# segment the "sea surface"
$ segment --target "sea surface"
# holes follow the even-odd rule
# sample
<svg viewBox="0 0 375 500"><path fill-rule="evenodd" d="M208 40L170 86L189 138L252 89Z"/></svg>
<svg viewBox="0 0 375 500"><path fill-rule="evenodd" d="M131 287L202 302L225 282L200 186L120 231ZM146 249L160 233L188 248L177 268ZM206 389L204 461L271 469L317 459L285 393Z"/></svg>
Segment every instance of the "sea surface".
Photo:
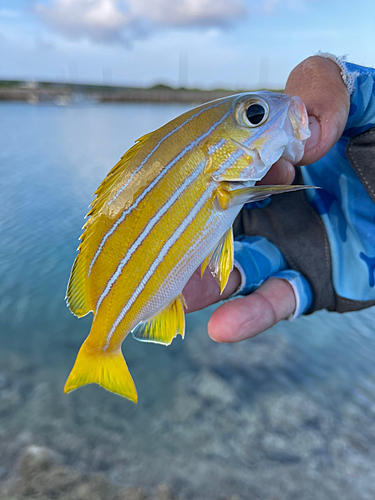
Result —
<svg viewBox="0 0 375 500"><path fill-rule="evenodd" d="M215 500L237 496L244 500L375 499L375 309L342 315L323 312L278 325L254 339L234 345L215 344L205 332L210 310L188 315L186 340L176 339L169 348L126 339L122 347L139 392L138 405L91 385L65 395L62 390L80 345L90 331L91 315L79 320L70 313L64 301L66 287L88 205L99 182L136 139L188 109L184 104L86 104L64 107L18 103L0 103L0 484L18 480L20 458L30 446L47 448L59 458L60 464L84 475L102 473L112 484L140 488L150 495L160 484L167 484L181 500Z"/></svg>

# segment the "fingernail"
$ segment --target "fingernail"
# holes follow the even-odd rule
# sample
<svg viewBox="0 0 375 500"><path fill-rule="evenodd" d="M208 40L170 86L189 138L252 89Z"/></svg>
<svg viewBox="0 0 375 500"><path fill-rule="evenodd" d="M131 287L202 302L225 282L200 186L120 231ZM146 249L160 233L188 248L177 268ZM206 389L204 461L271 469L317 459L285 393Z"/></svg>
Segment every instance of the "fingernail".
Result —
<svg viewBox="0 0 375 500"><path fill-rule="evenodd" d="M318 144L320 140L321 132L320 124L319 123L315 116L309 116L309 128L311 133L311 137L306 141L305 149L305 153L314 149Z"/></svg>

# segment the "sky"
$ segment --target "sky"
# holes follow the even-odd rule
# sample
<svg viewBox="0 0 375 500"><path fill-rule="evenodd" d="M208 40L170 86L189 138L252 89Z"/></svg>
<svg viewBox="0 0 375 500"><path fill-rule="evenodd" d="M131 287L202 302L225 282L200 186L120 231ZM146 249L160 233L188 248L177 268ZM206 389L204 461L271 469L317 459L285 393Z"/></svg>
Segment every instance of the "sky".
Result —
<svg viewBox="0 0 375 500"><path fill-rule="evenodd" d="M350 61L367 66L375 66L375 0L106 0L0 0L0 79L17 79L107 84L133 86L146 86L162 83L170 85L209 88L249 89L263 87L278 89L283 87L290 71L305 58L320 51L347 56Z"/></svg>

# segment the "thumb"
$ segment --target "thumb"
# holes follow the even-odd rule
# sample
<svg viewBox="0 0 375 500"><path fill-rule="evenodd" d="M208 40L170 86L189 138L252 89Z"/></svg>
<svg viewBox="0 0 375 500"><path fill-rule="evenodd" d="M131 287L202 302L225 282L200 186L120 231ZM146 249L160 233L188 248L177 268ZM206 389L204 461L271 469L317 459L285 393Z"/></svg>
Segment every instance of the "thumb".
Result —
<svg viewBox="0 0 375 500"><path fill-rule="evenodd" d="M341 71L337 64L330 60L319 56L315 56L307 59L298 65L291 73L286 84L285 93L299 96L305 105L309 116L309 124L311 136L306 143L304 156L299 164L310 164L320 159L328 152L341 136L345 127L348 117L350 100L346 87L341 76Z"/></svg>

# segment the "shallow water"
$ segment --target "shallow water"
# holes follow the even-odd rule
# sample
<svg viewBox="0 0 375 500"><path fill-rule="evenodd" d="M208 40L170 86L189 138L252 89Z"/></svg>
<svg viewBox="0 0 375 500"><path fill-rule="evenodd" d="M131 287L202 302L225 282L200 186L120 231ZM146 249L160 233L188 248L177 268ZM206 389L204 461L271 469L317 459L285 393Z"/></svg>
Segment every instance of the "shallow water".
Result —
<svg viewBox="0 0 375 500"><path fill-rule="evenodd" d="M177 340L168 348L126 340L123 349L141 397L137 406L94 385L64 396L63 387L78 350L90 328L91 316L78 320L66 309L64 293L90 197L103 177L135 139L186 110L184 105L125 104L66 107L2 103L0 110L0 483L17 474L17 462L24 448L30 444L45 446L59 453L64 463L83 473L104 472L113 483L144 487L148 492L161 483L171 484L180 498L210 500L237 495L243 499L374 499L375 495L375 340L374 309L344 315L321 313L289 323L285 321L255 339L235 345L220 345L210 341L205 330L210 311L188 315L186 340Z"/></svg>

